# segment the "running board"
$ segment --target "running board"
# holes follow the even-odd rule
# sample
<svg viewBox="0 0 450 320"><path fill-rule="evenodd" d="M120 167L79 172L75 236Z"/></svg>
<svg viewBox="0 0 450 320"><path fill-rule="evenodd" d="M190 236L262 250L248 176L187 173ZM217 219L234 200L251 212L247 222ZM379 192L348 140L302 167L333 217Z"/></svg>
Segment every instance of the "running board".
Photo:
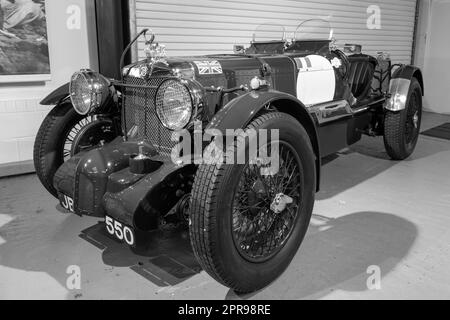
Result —
<svg viewBox="0 0 450 320"><path fill-rule="evenodd" d="M321 104L309 106L308 110L311 114L315 114L318 120L320 126L333 122L341 120L344 118L351 117L367 111L373 106L380 103L382 103L386 100L383 98L381 99L377 99L355 108L352 108L349 103L345 100L341 100L329 102Z"/></svg>
<svg viewBox="0 0 450 320"><path fill-rule="evenodd" d="M324 125L328 123L338 121L344 118L353 117L354 112L346 100L340 100L338 101L329 102L322 104L314 105L309 107L308 110L311 114L315 114L318 120L320 126Z"/></svg>

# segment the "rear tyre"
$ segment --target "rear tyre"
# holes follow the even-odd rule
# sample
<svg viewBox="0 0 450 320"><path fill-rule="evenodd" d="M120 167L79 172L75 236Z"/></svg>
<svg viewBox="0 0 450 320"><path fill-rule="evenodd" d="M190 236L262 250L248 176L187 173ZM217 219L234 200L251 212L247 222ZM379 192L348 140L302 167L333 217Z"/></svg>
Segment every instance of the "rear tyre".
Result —
<svg viewBox="0 0 450 320"><path fill-rule="evenodd" d="M410 156L415 150L418 140L422 118L422 89L417 79L413 77L408 95L405 110L398 112L386 111L384 127L384 142L387 153L394 160L404 160Z"/></svg>
<svg viewBox="0 0 450 320"><path fill-rule="evenodd" d="M271 113L262 116L253 121L247 129L262 130L279 129L280 169L275 176L262 176L259 165L253 165L248 160L246 165L228 165L223 163L214 165L200 165L194 183L191 200L190 229L191 240L194 252L203 269L218 281L240 293L250 293L266 287L282 274L291 262L304 238L308 228L314 204L316 185L315 157L308 134L300 124L291 116L280 113ZM245 138L245 148L249 150L249 141ZM281 203L281 207L276 207L276 203Z"/></svg>

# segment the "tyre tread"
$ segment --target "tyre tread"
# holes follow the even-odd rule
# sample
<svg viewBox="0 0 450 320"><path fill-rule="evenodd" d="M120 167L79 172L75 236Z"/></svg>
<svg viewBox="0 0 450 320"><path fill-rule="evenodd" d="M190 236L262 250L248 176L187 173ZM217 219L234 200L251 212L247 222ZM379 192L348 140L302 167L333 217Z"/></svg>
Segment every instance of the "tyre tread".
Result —
<svg viewBox="0 0 450 320"><path fill-rule="evenodd" d="M52 162L49 158L49 153L56 152L54 144L58 139L54 136L58 134L58 127L62 127L73 117L77 122L81 120L81 116L72 114L68 116L68 113L72 110L72 105L69 103L62 103L62 104L55 106L45 118L42 123L37 134L33 150L33 161L37 175L42 184L53 196L57 197L57 192L53 184L53 177L57 169L54 163L48 163Z"/></svg>
<svg viewBox="0 0 450 320"><path fill-rule="evenodd" d="M398 112L386 111L384 122L384 142L385 148L388 154L392 160L400 161L404 160L410 156L405 144L405 126L407 109ZM419 95L422 96L422 91L419 83L417 79L413 78L411 82L410 91L408 95L407 104L408 106L411 93L415 90L419 90Z"/></svg>
<svg viewBox="0 0 450 320"><path fill-rule="evenodd" d="M214 256L216 244L210 236L213 229L216 223L215 215L212 214L218 200L219 183L224 175L225 165L221 164L209 165L203 164L199 166L192 191L191 210L191 220L190 235L192 247L195 255L202 268L217 281L241 293L247 293L253 291L248 289L250 284L242 283L238 283L230 277L223 267ZM291 116L281 113L273 112L262 115L253 121L246 129L246 130L259 128L264 122L274 119L282 120ZM235 144L230 148L237 148Z"/></svg>

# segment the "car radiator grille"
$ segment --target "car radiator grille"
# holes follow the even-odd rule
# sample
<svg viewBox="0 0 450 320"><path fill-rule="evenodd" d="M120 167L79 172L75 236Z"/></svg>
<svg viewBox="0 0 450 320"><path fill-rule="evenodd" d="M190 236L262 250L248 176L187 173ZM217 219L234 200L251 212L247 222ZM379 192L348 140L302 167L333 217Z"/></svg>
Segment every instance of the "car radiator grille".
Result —
<svg viewBox="0 0 450 320"><path fill-rule="evenodd" d="M160 154L168 156L177 143L172 141L172 132L162 125L156 113L155 98L157 89L168 77L151 78L147 80L133 77L125 77L125 83L129 85L146 86L156 87L154 88L134 88L126 87L124 91L124 115L125 131L129 138L145 140L151 143L157 150Z"/></svg>

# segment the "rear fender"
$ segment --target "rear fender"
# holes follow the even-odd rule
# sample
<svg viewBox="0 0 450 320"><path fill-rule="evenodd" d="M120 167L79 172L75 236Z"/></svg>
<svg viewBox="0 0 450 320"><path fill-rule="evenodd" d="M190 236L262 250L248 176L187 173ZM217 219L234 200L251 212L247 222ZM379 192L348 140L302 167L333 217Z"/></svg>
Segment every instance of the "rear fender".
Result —
<svg viewBox="0 0 450 320"><path fill-rule="evenodd" d="M394 73L391 80L389 92L391 96L386 102L384 106L386 110L397 112L407 109L406 108L407 99L412 80L416 78L421 86L422 90L422 94L424 94L424 84L422 72L419 68L409 65L404 65L397 69Z"/></svg>
<svg viewBox="0 0 450 320"><path fill-rule="evenodd" d="M289 114L298 120L307 132L310 138L316 158L317 182L318 191L320 186L321 159L321 155L316 122L303 104L294 96L274 90L262 91L252 92L241 96L233 100L216 114L207 128L207 130L217 130L224 132L228 129L236 130L246 128L261 112L268 104L275 108L280 112Z"/></svg>

